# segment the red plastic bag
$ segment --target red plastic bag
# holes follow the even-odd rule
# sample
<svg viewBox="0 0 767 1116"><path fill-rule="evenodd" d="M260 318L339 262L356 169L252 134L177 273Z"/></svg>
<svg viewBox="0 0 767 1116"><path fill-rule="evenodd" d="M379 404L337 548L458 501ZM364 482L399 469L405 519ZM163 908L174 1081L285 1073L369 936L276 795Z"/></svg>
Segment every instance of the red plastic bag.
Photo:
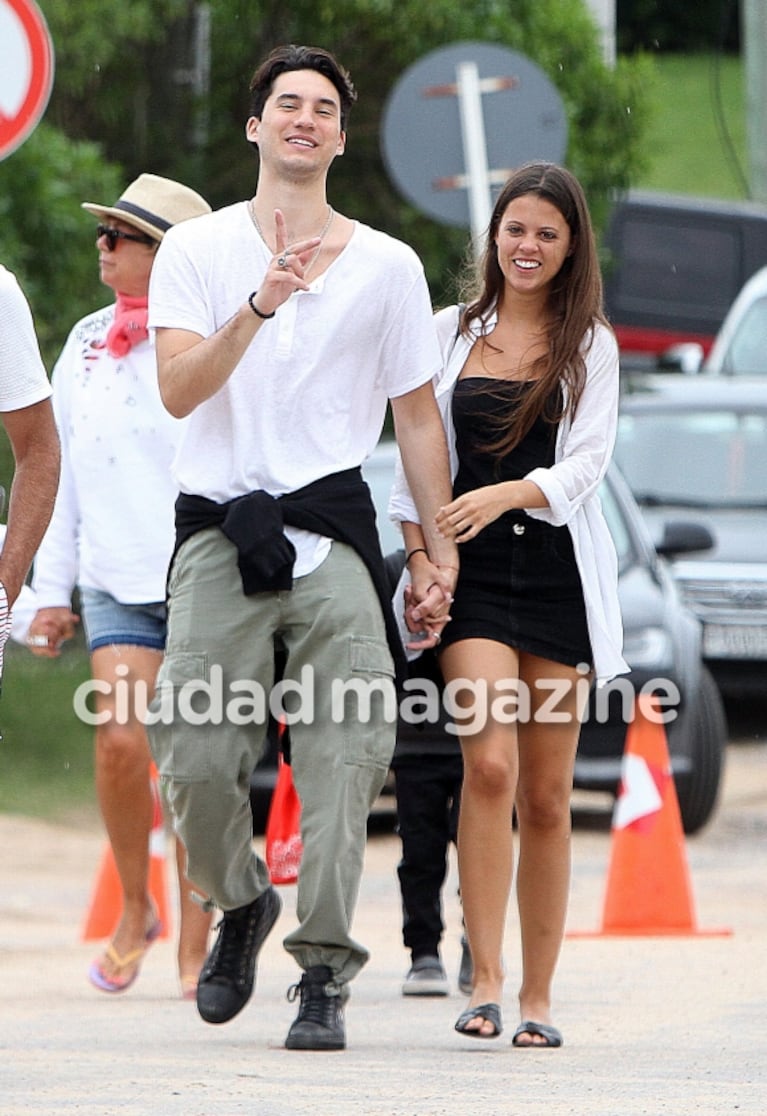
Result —
<svg viewBox="0 0 767 1116"><path fill-rule="evenodd" d="M278 759L278 772L276 784L270 807L265 830L265 856L272 883L276 885L292 884L297 881L302 853L300 830L301 803L293 782L291 766L285 762L280 752Z"/></svg>

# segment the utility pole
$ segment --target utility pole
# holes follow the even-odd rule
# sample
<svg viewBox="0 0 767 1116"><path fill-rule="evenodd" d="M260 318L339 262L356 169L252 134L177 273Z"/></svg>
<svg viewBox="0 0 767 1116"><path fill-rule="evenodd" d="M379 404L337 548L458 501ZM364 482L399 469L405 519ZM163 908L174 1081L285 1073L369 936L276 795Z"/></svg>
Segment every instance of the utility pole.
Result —
<svg viewBox="0 0 767 1116"><path fill-rule="evenodd" d="M749 163L749 180L751 197L756 201L767 204L767 6L764 0L742 0L743 7L744 75L746 94L746 129Z"/></svg>
<svg viewBox="0 0 767 1116"><path fill-rule="evenodd" d="M587 6L590 10L599 32L604 62L608 67L614 68L616 59L616 0L586 0Z"/></svg>

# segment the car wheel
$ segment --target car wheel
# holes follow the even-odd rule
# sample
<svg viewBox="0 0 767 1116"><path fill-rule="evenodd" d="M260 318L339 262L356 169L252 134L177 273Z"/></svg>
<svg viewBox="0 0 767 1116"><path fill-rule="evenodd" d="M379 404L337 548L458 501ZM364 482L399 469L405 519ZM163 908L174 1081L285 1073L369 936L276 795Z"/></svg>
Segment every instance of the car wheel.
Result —
<svg viewBox="0 0 767 1116"><path fill-rule="evenodd" d="M723 767L724 753L727 741L727 723L721 696L710 672L704 666L701 671L699 688L686 713L684 729L689 741L687 752L690 758L690 771L676 779L676 787L683 828L686 834L694 834L707 823L717 802Z"/></svg>

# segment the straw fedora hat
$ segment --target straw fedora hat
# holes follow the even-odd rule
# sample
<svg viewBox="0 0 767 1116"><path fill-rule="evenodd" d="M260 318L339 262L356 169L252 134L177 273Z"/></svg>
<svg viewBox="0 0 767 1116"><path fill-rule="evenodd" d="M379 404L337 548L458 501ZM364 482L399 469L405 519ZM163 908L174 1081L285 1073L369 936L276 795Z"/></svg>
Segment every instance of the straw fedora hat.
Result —
<svg viewBox="0 0 767 1116"><path fill-rule="evenodd" d="M88 202L82 203L82 207L99 218L112 217L125 221L159 241L171 226L182 221L211 212L211 208L201 195L178 182L145 172L129 185L113 206L106 206Z"/></svg>

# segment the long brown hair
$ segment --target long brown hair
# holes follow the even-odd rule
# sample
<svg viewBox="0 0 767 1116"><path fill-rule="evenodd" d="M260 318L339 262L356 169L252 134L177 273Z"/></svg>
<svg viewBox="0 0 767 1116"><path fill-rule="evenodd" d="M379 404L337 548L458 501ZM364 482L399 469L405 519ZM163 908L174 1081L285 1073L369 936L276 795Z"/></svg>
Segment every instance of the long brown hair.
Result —
<svg viewBox="0 0 767 1116"><path fill-rule="evenodd" d="M477 339L469 323L478 319L484 332L492 313L503 300L505 278L498 262L495 240L503 215L511 201L521 196L534 195L554 205L567 223L571 234L571 253L565 260L551 287L549 304L548 351L533 362L530 378L535 381L521 399L498 417L499 434L485 449L501 457L509 453L521 440L540 416L555 427L566 414L574 415L585 384L586 372L584 353L591 345L596 322L607 324L603 309L602 281L593 229L583 190L575 176L565 168L550 162L532 162L524 165L512 174L498 195L491 217L483 253L475 273L473 293L460 315L460 329L468 338Z"/></svg>

